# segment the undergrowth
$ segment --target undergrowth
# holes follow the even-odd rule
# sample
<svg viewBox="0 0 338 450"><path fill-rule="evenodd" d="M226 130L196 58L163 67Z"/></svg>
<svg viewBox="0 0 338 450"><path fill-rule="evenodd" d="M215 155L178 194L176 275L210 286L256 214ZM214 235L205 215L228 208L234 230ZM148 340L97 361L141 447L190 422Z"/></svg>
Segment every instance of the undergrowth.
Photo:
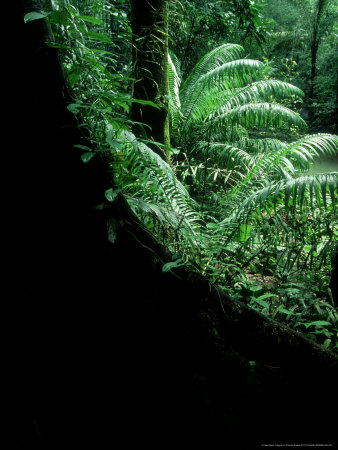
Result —
<svg viewBox="0 0 338 450"><path fill-rule="evenodd" d="M83 151L82 159L85 164L92 158L104 156L108 170L112 172L114 181L105 194L108 202L113 202L119 192L123 193L129 204L148 230L173 252L173 261L163 267L164 272L181 265L198 271L238 299L276 320L282 322L332 350L338 350L338 316L329 287L331 260L337 249L338 225L336 210L337 198L337 172L320 172L313 170L314 164L323 157L334 157L337 153L337 137L329 134L306 135L306 125L299 115L286 105L301 105L303 94L297 87L273 79L269 67L261 62L243 58L244 49L240 45L224 44L202 57L186 80L181 80L179 63L174 54L169 58L170 102L171 131L174 144L170 154L170 161L165 161L151 149L150 143L133 135L129 112L133 101L131 93L130 63L122 64L121 47L130 52L130 27L124 12L103 1L101 7L94 11L83 11L68 2L53 1L54 9L26 15L26 21L47 18L53 30L53 40L47 44L58 49L73 97L69 110L79 118L79 127L85 126L89 133L89 145L77 144ZM114 36L106 30L112 16L118 27Z"/></svg>

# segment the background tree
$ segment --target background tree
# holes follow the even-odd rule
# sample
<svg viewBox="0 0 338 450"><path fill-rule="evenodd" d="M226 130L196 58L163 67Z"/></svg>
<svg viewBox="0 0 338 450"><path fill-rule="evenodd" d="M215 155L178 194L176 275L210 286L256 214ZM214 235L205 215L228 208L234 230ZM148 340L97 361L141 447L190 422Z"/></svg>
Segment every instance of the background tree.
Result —
<svg viewBox="0 0 338 450"><path fill-rule="evenodd" d="M243 44L245 41L262 43L265 38L265 24L261 13L262 9L261 1L233 0L225 2L213 1L204 2L199 0L192 2L188 0L170 2L170 48L179 60L183 78L187 77L192 68L202 56L220 44L226 42Z"/></svg>
<svg viewBox="0 0 338 450"><path fill-rule="evenodd" d="M337 60L336 53L337 43L334 30L337 16L337 8L334 1L326 0L300 0L296 2L282 1L277 3L272 0L267 3L263 16L272 18L275 22L275 31L267 43L266 49L268 58L276 55L276 66L281 68L280 61L285 61L285 65L292 64L291 61L295 61L293 69L293 79L288 79L305 91L305 107L311 125L320 127L316 129L327 130L334 129L335 120L334 116L335 111L337 76L336 70ZM319 106L325 103L325 107Z"/></svg>
<svg viewBox="0 0 338 450"><path fill-rule="evenodd" d="M308 33L309 46L310 50L311 60L310 86L309 97L310 102L313 102L314 98L314 89L317 72L317 63L318 51L320 43L329 26L333 24L332 19L330 16L329 7L333 3L329 0L318 0L312 4L310 2L300 1L298 2L298 6L304 15L305 29ZM313 113L310 108L310 120L313 120Z"/></svg>

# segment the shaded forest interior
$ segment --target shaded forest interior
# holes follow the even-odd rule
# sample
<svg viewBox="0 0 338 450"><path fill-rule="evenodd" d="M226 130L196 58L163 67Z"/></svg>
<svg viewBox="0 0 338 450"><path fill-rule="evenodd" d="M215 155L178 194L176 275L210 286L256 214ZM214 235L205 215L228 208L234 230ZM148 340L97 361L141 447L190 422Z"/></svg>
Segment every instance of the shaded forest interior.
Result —
<svg viewBox="0 0 338 450"><path fill-rule="evenodd" d="M335 354L303 338L230 297L199 274L180 268L164 273L163 264L172 260L172 254L150 234L131 210L122 195L114 202L101 209L96 207L105 203L104 191L110 187L110 179L100 159L96 157L84 165L74 145L84 141L82 130L69 110L63 75L56 50L43 45L49 35L45 21L23 22L23 15L40 5L33 1L20 1L14 9L12 30L17 30L18 39L11 43L11 70L8 76L8 89L16 95L10 102L5 131L14 143L5 153L5 164L13 171L10 180L6 181L5 234L6 247L3 298L8 306L6 313L10 384L9 427L10 449L105 448L143 446L160 449L166 446L191 448L203 442L208 448L253 449L269 443L334 444L336 439L336 420L338 360Z"/></svg>

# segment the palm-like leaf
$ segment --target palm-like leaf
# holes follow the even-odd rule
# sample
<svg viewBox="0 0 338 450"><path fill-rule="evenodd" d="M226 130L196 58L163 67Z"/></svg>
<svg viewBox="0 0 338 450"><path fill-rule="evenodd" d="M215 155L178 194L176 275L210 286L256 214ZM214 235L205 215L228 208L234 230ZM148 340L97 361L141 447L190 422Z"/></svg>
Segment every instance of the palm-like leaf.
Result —
<svg viewBox="0 0 338 450"><path fill-rule="evenodd" d="M199 62L195 66L192 70L189 76L182 86L182 96L189 97L190 94L195 91L196 85L201 76L205 74L209 71L214 69L238 58L243 54L244 50L242 46L234 44L224 44L214 49L201 58Z"/></svg>
<svg viewBox="0 0 338 450"><path fill-rule="evenodd" d="M337 202L337 174L312 174L306 173L317 157L335 155L338 147L337 137L326 134L307 136L290 143L273 137L275 131L293 129L300 130L305 128L306 124L298 114L283 104L286 99L299 100L303 97L302 91L291 84L268 78L263 64L257 61L237 58L242 54L242 48L224 45L207 54L195 67L189 77L179 91L180 109L176 108L172 115L172 127L175 138L194 159L194 168L193 175L197 177L197 169L205 172L206 176L197 178L198 183L210 179L210 189L218 174L222 174L226 189L217 188L217 213L226 217L213 229L217 240L224 241L222 237L225 229L231 230L244 223L252 223L258 218L273 217L279 209L293 211L331 206L334 210ZM218 182L217 186L223 186Z"/></svg>
<svg viewBox="0 0 338 450"><path fill-rule="evenodd" d="M150 216L166 230L168 234L175 233L177 239L184 239L189 240L192 246L197 244L197 239L201 228L200 224L201 218L197 211L197 207L184 186L177 178L171 167L145 143L141 142L129 131L121 131L119 137L124 154L124 163L122 172L116 175L128 202L137 214Z"/></svg>
<svg viewBox="0 0 338 450"><path fill-rule="evenodd" d="M256 213L257 209L266 210L269 205L273 208L280 204L284 204L287 210L291 204L293 208L297 207L301 209L306 205L313 208L315 202L318 207L324 206L326 208L329 203L335 209L337 201L337 194L338 182L337 173L333 172L331 173L311 174L274 182L268 182L260 188L257 188L239 204L234 208L232 213L222 223L223 225L237 222L241 218L246 221Z"/></svg>
<svg viewBox="0 0 338 450"><path fill-rule="evenodd" d="M266 71L264 64L258 61L247 59L235 59L243 53L243 48L237 45L229 44L224 44L206 55L196 64L187 80L183 84L177 97L178 89L177 77L171 58L169 73L172 111L171 109L171 118L173 131L177 140L183 142L187 140L186 135L203 135L207 132L214 135L220 128L233 127L238 124L247 129L255 127L273 128L280 126L284 122L301 128L306 125L299 115L284 106L276 104L274 100L282 100L289 97L296 97L300 98L304 95L300 89L288 83L264 78Z"/></svg>
<svg viewBox="0 0 338 450"><path fill-rule="evenodd" d="M296 113L287 107L274 103L260 103L248 103L230 109L209 120L206 125L202 125L205 132L210 131L211 133L227 126L232 127L235 125L240 125L246 129L255 128L260 128L264 129L269 128L277 128L287 124L302 128L306 127L306 124L302 118Z"/></svg>
<svg viewBox="0 0 338 450"><path fill-rule="evenodd" d="M174 128L178 128L179 124L178 125L178 120L181 115L181 103L179 93L179 89L181 84L181 80L176 67L170 55L168 55L169 88L170 96L170 119L172 124Z"/></svg>
<svg viewBox="0 0 338 450"><path fill-rule="evenodd" d="M319 154L333 156L337 150L338 146L338 140L337 136L326 134L308 135L290 144L285 144L276 142L277 145L269 151L263 154L261 158L253 168L247 174L243 181L234 188L230 197L243 198L256 185L257 181L264 179L267 180L276 180L280 179L289 180L297 176L297 169L308 169L315 156Z"/></svg>

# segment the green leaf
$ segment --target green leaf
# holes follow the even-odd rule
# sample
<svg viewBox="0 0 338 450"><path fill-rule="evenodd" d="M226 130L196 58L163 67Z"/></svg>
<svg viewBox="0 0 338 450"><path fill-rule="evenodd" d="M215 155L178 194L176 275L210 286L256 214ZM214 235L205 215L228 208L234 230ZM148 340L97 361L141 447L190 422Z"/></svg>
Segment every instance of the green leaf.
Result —
<svg viewBox="0 0 338 450"><path fill-rule="evenodd" d="M74 66L67 76L68 78L68 80L71 86L72 87L76 84L80 77L82 73L80 67Z"/></svg>
<svg viewBox="0 0 338 450"><path fill-rule="evenodd" d="M295 315L297 314L293 312L282 307L278 307L278 312L288 315Z"/></svg>
<svg viewBox="0 0 338 450"><path fill-rule="evenodd" d="M29 12L31 13L27 13L24 17L24 22L27 23L36 20L38 20L46 18L50 13L42 12Z"/></svg>
<svg viewBox="0 0 338 450"><path fill-rule="evenodd" d="M55 25L61 25L66 26L70 24L70 19L69 14L65 11L53 11L49 14L48 19L48 23Z"/></svg>
<svg viewBox="0 0 338 450"><path fill-rule="evenodd" d="M253 298L252 300L254 301L265 308L269 308L269 304L260 298Z"/></svg>
<svg viewBox="0 0 338 450"><path fill-rule="evenodd" d="M46 42L46 44L48 47L60 49L69 50L74 50L74 48L68 45L56 43L54 42Z"/></svg>
<svg viewBox="0 0 338 450"><path fill-rule="evenodd" d="M166 273L174 268L179 267L184 265L184 264L181 258L178 259L174 261L170 262L169 262L163 265L162 270L162 272Z"/></svg>
<svg viewBox="0 0 338 450"><path fill-rule="evenodd" d="M260 285L253 285L249 287L250 291L255 292L262 290L264 288Z"/></svg>
<svg viewBox="0 0 338 450"><path fill-rule="evenodd" d="M121 191L121 189L119 189L113 190L115 189L111 188L105 191L105 195L106 199L110 202L114 202L116 198Z"/></svg>
<svg viewBox="0 0 338 450"><path fill-rule="evenodd" d="M331 323L327 321L322 320L318 320L316 321L312 321L314 322L304 324L306 328L309 328L311 326L319 327L323 327L329 325L331 325Z"/></svg>
<svg viewBox="0 0 338 450"><path fill-rule="evenodd" d="M95 153L91 151L89 152L83 153L81 156L82 161L85 163L89 162L95 155Z"/></svg>
<svg viewBox="0 0 338 450"><path fill-rule="evenodd" d="M75 115L79 113L81 110L82 106L81 104L73 103L71 105L70 103L67 107L68 110Z"/></svg>
<svg viewBox="0 0 338 450"><path fill-rule="evenodd" d="M69 13L73 16L77 15L77 11L74 6L70 5L69 6L67 9Z"/></svg>
<svg viewBox="0 0 338 450"><path fill-rule="evenodd" d="M164 149L167 150L165 151L170 153L176 155L180 153L180 149L172 148L173 147L164 146Z"/></svg>
<svg viewBox="0 0 338 450"><path fill-rule="evenodd" d="M112 95L108 93L103 93L104 97L108 98L112 101L115 102L119 102L138 103L136 104L151 106L157 109L160 109L160 106L153 102L148 100L134 99L130 97L126 96L120 96Z"/></svg>
<svg viewBox="0 0 338 450"><path fill-rule="evenodd" d="M111 39L107 36L103 34L94 32L88 32L89 31L85 32L85 34L92 39L107 43L112 44L112 43Z"/></svg>
<svg viewBox="0 0 338 450"><path fill-rule="evenodd" d="M87 22L99 25L102 25L104 20L96 18L91 16L79 15L77 17Z"/></svg>
<svg viewBox="0 0 338 450"><path fill-rule="evenodd" d="M322 345L326 348L330 348L329 347L331 343L331 339L329 338L330 339L326 339Z"/></svg>
<svg viewBox="0 0 338 450"><path fill-rule="evenodd" d="M251 232L251 226L248 224L242 224L240 225L239 234L239 240L240 242L244 242L248 240L250 236Z"/></svg>
<svg viewBox="0 0 338 450"><path fill-rule="evenodd" d="M275 294L269 293L265 293L267 294L264 294L258 297L256 300L260 299L261 300L266 299L264 298L268 298L275 297Z"/></svg>
<svg viewBox="0 0 338 450"><path fill-rule="evenodd" d="M74 145L73 147L77 148L91 152L92 152L92 149L87 146L78 144Z"/></svg>

